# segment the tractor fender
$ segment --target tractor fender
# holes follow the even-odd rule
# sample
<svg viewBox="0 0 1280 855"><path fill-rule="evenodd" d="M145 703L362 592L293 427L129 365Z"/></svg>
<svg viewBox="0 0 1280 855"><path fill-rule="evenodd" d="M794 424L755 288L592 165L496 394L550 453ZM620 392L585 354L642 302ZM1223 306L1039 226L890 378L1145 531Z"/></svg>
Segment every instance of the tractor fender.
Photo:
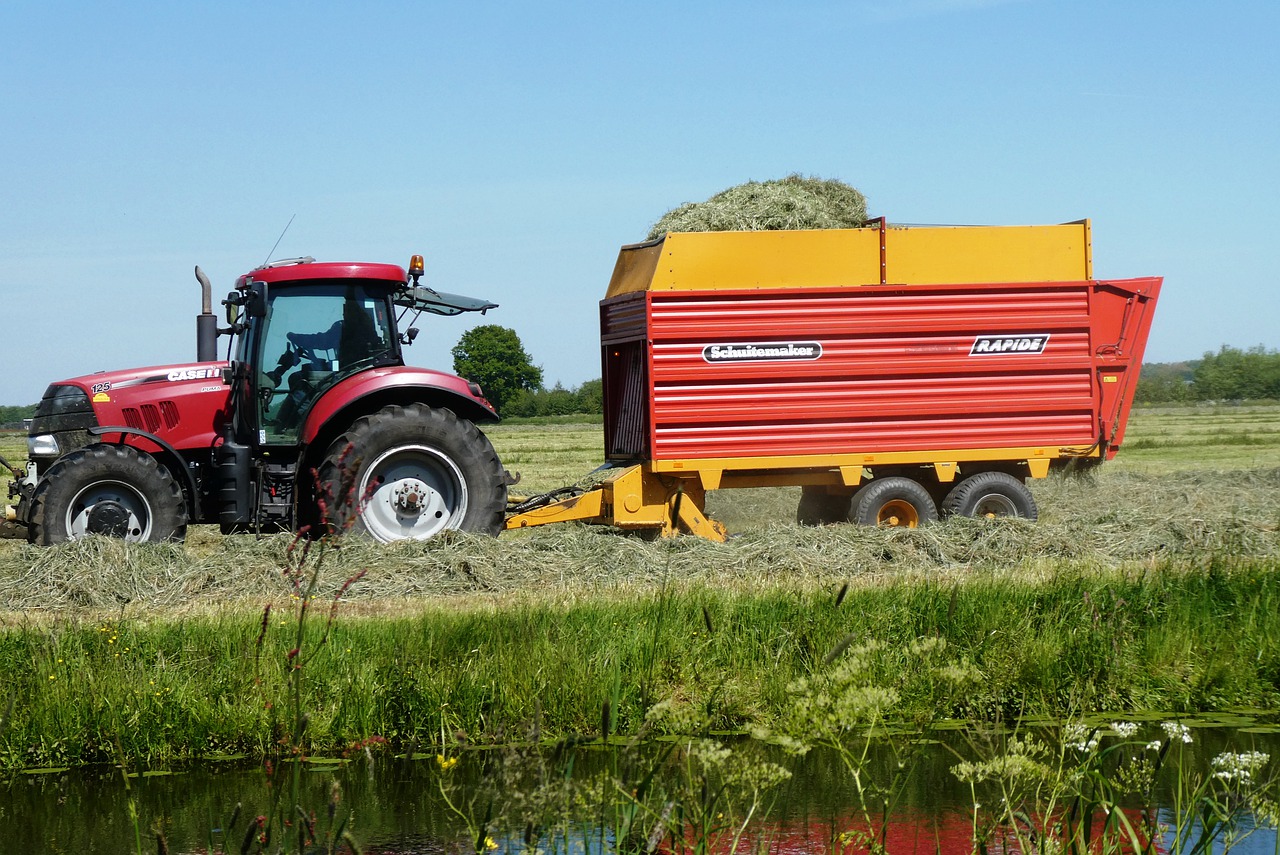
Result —
<svg viewBox="0 0 1280 855"><path fill-rule="evenodd" d="M455 375L429 369L407 366L389 366L365 371L343 380L325 392L309 410L300 433L301 442L309 447L318 440L323 443L345 430L357 418L392 404L404 405L417 402L453 410L459 416L478 423L497 421L499 417L492 405L477 393L478 387Z"/></svg>
<svg viewBox="0 0 1280 855"><path fill-rule="evenodd" d="M118 444L125 444L125 436L138 437L156 446L157 451L142 447L134 446L138 451L147 453L156 458L161 465L165 467L183 488L189 503L189 518L198 521L201 517L200 493L193 474L187 466L185 460L171 444L154 434L140 429L124 426L95 426L87 428L87 432L106 441L105 436L119 435Z"/></svg>

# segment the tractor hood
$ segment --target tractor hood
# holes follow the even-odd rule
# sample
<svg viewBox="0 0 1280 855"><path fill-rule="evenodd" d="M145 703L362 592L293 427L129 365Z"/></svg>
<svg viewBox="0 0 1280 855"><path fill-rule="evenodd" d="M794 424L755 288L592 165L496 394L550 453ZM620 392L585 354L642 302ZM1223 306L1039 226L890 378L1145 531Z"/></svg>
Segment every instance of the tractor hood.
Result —
<svg viewBox="0 0 1280 855"><path fill-rule="evenodd" d="M176 448L211 447L228 413L230 387L223 383L222 374L227 363L219 361L149 367L91 374L60 381L50 385L37 408L29 433L32 437L94 427L120 426L145 431L163 438Z"/></svg>

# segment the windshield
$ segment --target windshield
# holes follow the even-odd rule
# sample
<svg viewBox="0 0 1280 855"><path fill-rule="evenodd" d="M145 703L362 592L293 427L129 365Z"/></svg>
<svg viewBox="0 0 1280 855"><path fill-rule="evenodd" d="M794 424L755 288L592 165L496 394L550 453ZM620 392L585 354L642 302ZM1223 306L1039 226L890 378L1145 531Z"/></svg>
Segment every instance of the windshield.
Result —
<svg viewBox="0 0 1280 855"><path fill-rule="evenodd" d="M358 282L347 281L272 288L256 339L257 394L261 443L295 442L303 417L322 393L342 379L366 367L395 360L395 347L385 287L370 289Z"/></svg>

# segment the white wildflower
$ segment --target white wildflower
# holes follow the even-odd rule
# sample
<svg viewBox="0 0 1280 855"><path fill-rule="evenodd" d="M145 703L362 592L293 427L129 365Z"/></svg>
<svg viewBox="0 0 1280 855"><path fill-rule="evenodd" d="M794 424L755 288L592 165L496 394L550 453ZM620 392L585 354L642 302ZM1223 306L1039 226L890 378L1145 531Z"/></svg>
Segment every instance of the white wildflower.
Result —
<svg viewBox="0 0 1280 855"><path fill-rule="evenodd" d="M913 656L922 657L928 656L936 651L946 650L946 640L937 636L927 636L927 637L915 639L909 643L908 650Z"/></svg>
<svg viewBox="0 0 1280 855"><path fill-rule="evenodd" d="M1111 730L1119 736L1126 739L1133 737L1137 732L1139 728L1138 724L1134 722L1125 722L1112 722L1110 725Z"/></svg>
<svg viewBox="0 0 1280 855"><path fill-rule="evenodd" d="M1153 751L1159 751L1162 745L1161 741L1157 739L1150 742L1146 745L1146 750Z"/></svg>
<svg viewBox="0 0 1280 855"><path fill-rule="evenodd" d="M1189 728L1183 724L1171 721L1166 721L1161 724L1162 728L1171 741L1176 741L1180 740L1184 743L1191 743L1193 740Z"/></svg>
<svg viewBox="0 0 1280 855"><path fill-rule="evenodd" d="M1215 777L1225 781L1238 781L1243 784L1251 783L1253 773L1258 771L1269 761L1269 755L1262 752L1253 751L1241 753L1221 753L1212 760L1212 765Z"/></svg>
<svg viewBox="0 0 1280 855"><path fill-rule="evenodd" d="M707 768L716 768L725 764L733 754L732 750L717 741L706 739L700 739L692 742L689 747L690 754L699 761Z"/></svg>
<svg viewBox="0 0 1280 855"><path fill-rule="evenodd" d="M1063 731L1063 739L1065 744L1082 753L1090 753L1097 748L1099 740L1096 734L1096 728L1091 728L1081 723L1073 723L1066 726Z"/></svg>

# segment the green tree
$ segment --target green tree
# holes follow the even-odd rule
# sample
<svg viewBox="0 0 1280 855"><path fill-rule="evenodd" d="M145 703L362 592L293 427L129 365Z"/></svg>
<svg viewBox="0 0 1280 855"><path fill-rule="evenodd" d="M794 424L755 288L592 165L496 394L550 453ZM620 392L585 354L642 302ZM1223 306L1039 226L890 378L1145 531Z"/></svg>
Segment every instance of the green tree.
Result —
<svg viewBox="0 0 1280 855"><path fill-rule="evenodd" d="M536 392L525 389L517 391L510 401L504 406L501 413L504 418L533 417L539 415L539 399L546 393L541 391Z"/></svg>
<svg viewBox="0 0 1280 855"><path fill-rule="evenodd" d="M1280 352L1257 346L1244 350L1224 345L1217 353L1206 352L1194 372L1195 395L1201 400L1253 400L1273 398L1280 394Z"/></svg>
<svg viewBox="0 0 1280 855"><path fill-rule="evenodd" d="M491 324L478 326L464 333L452 351L455 373L480 385L486 396L500 412L523 391L534 391L542 387L542 369L533 364L514 330Z"/></svg>
<svg viewBox="0 0 1280 855"><path fill-rule="evenodd" d="M1141 404L1156 404L1190 402L1193 398L1192 384L1194 367L1185 361L1177 363L1144 363L1136 387L1135 402Z"/></svg>
<svg viewBox="0 0 1280 855"><path fill-rule="evenodd" d="M36 404L24 406L0 406L0 427L11 427L16 428L21 427L23 419L31 418L35 414Z"/></svg>
<svg viewBox="0 0 1280 855"><path fill-rule="evenodd" d="M507 403L502 412L503 418L549 416L575 414L601 414L603 410L603 387L600 378L584 382L580 387L566 389L559 381L551 389L543 388L535 390L521 389Z"/></svg>
<svg viewBox="0 0 1280 855"><path fill-rule="evenodd" d="M578 403L575 393L563 387L558 381L554 387L547 392L545 404L545 415L566 415L578 412Z"/></svg>
<svg viewBox="0 0 1280 855"><path fill-rule="evenodd" d="M578 401L578 412L593 414L602 414L604 397L602 379L598 378L586 381L576 390Z"/></svg>

